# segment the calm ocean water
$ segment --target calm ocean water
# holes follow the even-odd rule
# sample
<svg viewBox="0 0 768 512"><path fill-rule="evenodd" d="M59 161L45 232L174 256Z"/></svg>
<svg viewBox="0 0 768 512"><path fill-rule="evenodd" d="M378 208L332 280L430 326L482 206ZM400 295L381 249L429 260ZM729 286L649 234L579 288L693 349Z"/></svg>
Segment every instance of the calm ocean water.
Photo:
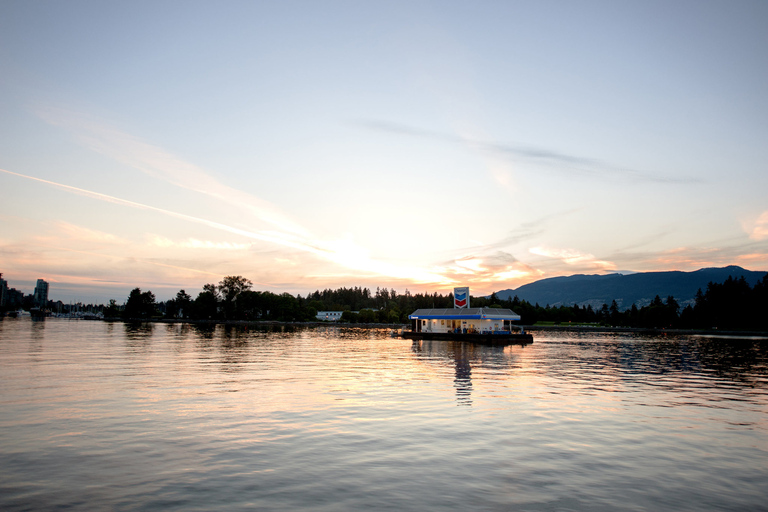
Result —
<svg viewBox="0 0 768 512"><path fill-rule="evenodd" d="M134 327L118 323L20 318L0 321L0 510L262 510L267 511L338 510L768 510L768 340L684 336L646 337L631 334L534 332L534 345L494 348L447 342L415 342L389 337L389 331L336 328L268 330L159 324Z"/></svg>

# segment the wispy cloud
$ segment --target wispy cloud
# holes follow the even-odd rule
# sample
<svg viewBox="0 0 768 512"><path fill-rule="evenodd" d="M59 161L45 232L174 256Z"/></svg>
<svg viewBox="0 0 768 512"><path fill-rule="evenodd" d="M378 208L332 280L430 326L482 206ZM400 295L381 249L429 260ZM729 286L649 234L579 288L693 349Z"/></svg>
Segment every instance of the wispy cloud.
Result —
<svg viewBox="0 0 768 512"><path fill-rule="evenodd" d="M6 170L0 168L0 172L31 180L55 187L68 192L98 200L137 209L150 211L224 231L249 238L264 241L270 242L311 252L321 253L322 249L310 245L297 236L273 231L251 231L231 226L206 219L136 202L89 190Z"/></svg>
<svg viewBox="0 0 768 512"><path fill-rule="evenodd" d="M748 223L748 227L746 229L748 233L750 238L756 240L760 241L768 238L768 210L762 213L757 219L752 222Z"/></svg>
<svg viewBox="0 0 768 512"><path fill-rule="evenodd" d="M669 229L667 230L660 231L636 240L635 242L629 245L616 249L616 253L622 253L628 251L632 251L658 241L660 239L668 236L673 233L673 230Z"/></svg>
<svg viewBox="0 0 768 512"><path fill-rule="evenodd" d="M689 184L702 182L701 178L691 177L676 177L661 175L646 171L631 169L611 164L598 159L569 154L550 149L520 146L495 142L457 135L421 129L397 123L379 120L360 120L355 123L368 129L393 134L424 138L444 143L459 144L475 149L487 151L533 162L543 164L557 172L570 173L592 174L600 177L613 177L632 181L674 184L681 183Z"/></svg>
<svg viewBox="0 0 768 512"><path fill-rule="evenodd" d="M580 210L580 208L576 208L565 211L555 212L549 215L543 216L528 222L522 223L514 229L508 231L506 235L502 238L487 244L478 243L477 245L458 250L460 251L470 251L474 253L478 253L485 254L489 252L507 248L525 242L529 242L546 233L547 225L554 221L561 220L570 216Z"/></svg>
<svg viewBox="0 0 768 512"><path fill-rule="evenodd" d="M273 228L269 230L240 228L206 219L184 214L83 189L7 171L5 172L55 186L67 191L100 200L151 211L203 225L251 239L272 243L310 253L348 268L401 279L409 279L419 282L446 283L449 279L429 269L394 264L371 257L366 250L348 239L340 240L320 240L313 236L309 231L280 212L274 205L260 198L221 183L204 170L142 140L83 113L55 107L41 107L36 110L40 117L50 123L68 130L86 147L172 184L224 201L229 205L236 205L253 215L256 219L270 223Z"/></svg>
<svg viewBox="0 0 768 512"><path fill-rule="evenodd" d="M570 248L553 248L538 246L529 249L529 252L536 255L554 259L561 261L569 266L574 266L583 269L597 270L604 271L617 269L616 265L612 262L597 259L594 255Z"/></svg>
<svg viewBox="0 0 768 512"><path fill-rule="evenodd" d="M200 249L207 250L241 251L249 249L252 245L251 243L219 242L215 242L210 240L201 240L194 238L189 238L181 241L175 240L159 235L148 235L148 243L152 246L166 248Z"/></svg>
<svg viewBox="0 0 768 512"><path fill-rule="evenodd" d="M520 261L512 254L502 251L498 251L489 255L469 255L446 262L440 266L441 273L452 278L456 282L464 282L471 281L472 283L496 285L500 283L513 284L521 284L535 279L543 275L542 271Z"/></svg>
<svg viewBox="0 0 768 512"><path fill-rule="evenodd" d="M716 267L735 264L747 266L752 269L760 269L768 266L768 240L749 242L745 243L745 237L741 236L724 239L714 240L700 246L683 246L657 251L617 252L610 258L623 268L631 268L636 271L675 270L689 271L709 267Z"/></svg>
<svg viewBox="0 0 768 512"><path fill-rule="evenodd" d="M117 245L126 245L130 243L129 241L113 234L76 225L63 221L56 221L56 231L58 235L67 237L71 241L81 243L85 243Z"/></svg>
<svg viewBox="0 0 768 512"><path fill-rule="evenodd" d="M306 236L305 229L278 210L273 204L261 198L226 185L217 180L204 170L132 135L126 133L100 120L80 112L49 106L37 108L38 115L47 122L69 131L84 146L96 152L139 170L151 176L165 181L182 188L206 195L248 212L258 219L287 232Z"/></svg>
<svg viewBox="0 0 768 512"><path fill-rule="evenodd" d="M324 241L277 231L263 231L243 229L207 219L152 206L85 189L1 169L0 172L52 186L68 192L98 200L137 209L149 211L201 225L252 240L267 242L309 253L342 266L346 268L399 279L407 279L419 283L451 284L452 279L433 270L412 266L404 266L378 260L370 256L368 251L354 243L351 239Z"/></svg>

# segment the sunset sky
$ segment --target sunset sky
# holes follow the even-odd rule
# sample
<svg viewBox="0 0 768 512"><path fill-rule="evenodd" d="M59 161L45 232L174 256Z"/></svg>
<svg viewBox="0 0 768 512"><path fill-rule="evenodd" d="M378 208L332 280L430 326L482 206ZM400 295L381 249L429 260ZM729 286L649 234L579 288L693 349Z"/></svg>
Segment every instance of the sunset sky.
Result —
<svg viewBox="0 0 768 512"><path fill-rule="evenodd" d="M95 302L123 301L136 285L165 301L182 288L193 295L226 275L242 275L254 281L254 289L305 294L316 289L361 286L443 292L465 284L475 296L553 276L586 273L695 269L733 264L768 271L768 1L708 1L401 1L134 1L128 2L3 0L0 4L0 271L11 286L30 294L37 278L49 280L52 300Z"/></svg>

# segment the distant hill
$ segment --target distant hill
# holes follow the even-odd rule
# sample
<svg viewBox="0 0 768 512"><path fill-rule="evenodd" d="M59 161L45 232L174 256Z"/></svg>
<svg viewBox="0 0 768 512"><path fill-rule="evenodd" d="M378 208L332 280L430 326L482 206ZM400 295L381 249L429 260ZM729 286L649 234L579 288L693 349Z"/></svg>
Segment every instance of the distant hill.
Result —
<svg viewBox="0 0 768 512"><path fill-rule="evenodd" d="M657 294L664 300L671 294L682 307L694 303L696 293L700 288L704 293L709 282L722 283L729 277L737 279L743 276L752 287L766 275L766 271L750 271L737 266L729 266L721 268L706 268L691 272L674 271L660 272L648 272L625 275L620 274L598 275L577 275L544 279L515 288L495 292L499 299L518 297L533 304L556 306L590 305L594 308L599 308L615 300L621 310L630 309L633 303L640 307L648 305Z"/></svg>

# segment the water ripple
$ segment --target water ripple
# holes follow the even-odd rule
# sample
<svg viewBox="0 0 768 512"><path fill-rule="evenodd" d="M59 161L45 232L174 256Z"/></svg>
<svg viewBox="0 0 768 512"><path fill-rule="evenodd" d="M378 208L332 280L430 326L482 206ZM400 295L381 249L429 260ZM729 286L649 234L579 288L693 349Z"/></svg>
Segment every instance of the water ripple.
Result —
<svg viewBox="0 0 768 512"><path fill-rule="evenodd" d="M234 328L185 325L132 325L54 320L33 324L27 319L4 319L0 339L0 509L235 510L620 510L766 510L768 477L768 342L763 339L732 339L673 336L646 337L625 333L534 333L537 342L529 346L483 347L460 343L400 340L381 329Z"/></svg>

